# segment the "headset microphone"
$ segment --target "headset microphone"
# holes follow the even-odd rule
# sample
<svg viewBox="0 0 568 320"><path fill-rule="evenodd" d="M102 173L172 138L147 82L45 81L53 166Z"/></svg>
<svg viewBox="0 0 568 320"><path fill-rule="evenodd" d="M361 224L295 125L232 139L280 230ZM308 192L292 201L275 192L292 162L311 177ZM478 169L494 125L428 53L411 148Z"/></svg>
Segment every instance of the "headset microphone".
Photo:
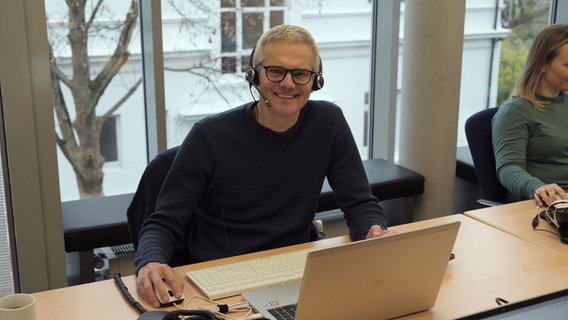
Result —
<svg viewBox="0 0 568 320"><path fill-rule="evenodd" d="M270 108L271 106L268 99L264 97L264 96L261 91L258 85L257 85L253 82L249 82L258 92L260 96L264 101L267 106L268 107Z"/></svg>
<svg viewBox="0 0 568 320"><path fill-rule="evenodd" d="M266 105L270 108L271 106L268 100L264 96L261 91L257 83L258 83L258 74L257 74L255 69L251 66L249 66L249 68L245 74L245 78L251 87L254 87L258 92L260 96L264 101ZM252 53L251 55L251 60L252 58ZM253 48L253 52L254 54L254 50Z"/></svg>

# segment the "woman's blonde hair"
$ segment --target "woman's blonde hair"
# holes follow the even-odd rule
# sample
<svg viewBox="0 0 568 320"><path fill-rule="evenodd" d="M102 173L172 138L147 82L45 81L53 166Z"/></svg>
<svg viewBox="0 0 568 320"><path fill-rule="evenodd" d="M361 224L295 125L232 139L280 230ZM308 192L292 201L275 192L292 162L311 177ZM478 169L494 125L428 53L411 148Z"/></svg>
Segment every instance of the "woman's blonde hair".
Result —
<svg viewBox="0 0 568 320"><path fill-rule="evenodd" d="M563 45L568 43L568 24L555 24L542 29L537 35L534 40L529 51L525 65L520 77L517 81L515 89L511 96L516 97L522 97L530 101L537 110L542 110L547 102L543 101L538 98L537 93L542 77L542 69L557 56L559 50Z"/></svg>
<svg viewBox="0 0 568 320"><path fill-rule="evenodd" d="M252 62L254 67L258 66L264 58L264 48L267 43L282 40L309 45L312 49L313 53L313 70L317 72L321 72L320 67L319 50L315 41L309 31L301 27L293 25L279 25L270 29L260 37L255 48Z"/></svg>

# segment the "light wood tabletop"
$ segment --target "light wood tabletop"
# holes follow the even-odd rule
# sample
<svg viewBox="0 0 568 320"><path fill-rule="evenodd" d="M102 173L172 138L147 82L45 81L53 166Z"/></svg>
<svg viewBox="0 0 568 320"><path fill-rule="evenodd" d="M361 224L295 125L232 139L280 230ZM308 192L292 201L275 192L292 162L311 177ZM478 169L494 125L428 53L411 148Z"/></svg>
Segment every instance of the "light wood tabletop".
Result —
<svg viewBox="0 0 568 320"><path fill-rule="evenodd" d="M451 319L496 307L495 298L500 297L512 302L554 291L568 287L568 257L497 229L486 224L459 214L396 226L390 229L402 232L453 221L461 221L461 226L454 248L455 259L450 261L435 305L432 309L404 317L404 319ZM88 284L34 293L37 300L37 320L106 319L137 319L138 313L125 301L112 279ZM338 237L300 245L180 267L175 270L186 280L184 293L191 309L208 304L191 296L201 294L185 276L185 272L195 269L309 247L322 247L341 244L349 241L347 237ZM131 294L137 299L134 276L128 276L123 279ZM240 295L223 300L226 304L243 300Z"/></svg>
<svg viewBox="0 0 568 320"><path fill-rule="evenodd" d="M481 222L485 223L498 229L562 254L568 256L568 244L562 243L558 235L558 229L546 221L540 218L537 227L533 230L532 222L537 213L537 208L534 199L518 202L480 209L464 212L465 215ZM542 206L538 211L546 210Z"/></svg>

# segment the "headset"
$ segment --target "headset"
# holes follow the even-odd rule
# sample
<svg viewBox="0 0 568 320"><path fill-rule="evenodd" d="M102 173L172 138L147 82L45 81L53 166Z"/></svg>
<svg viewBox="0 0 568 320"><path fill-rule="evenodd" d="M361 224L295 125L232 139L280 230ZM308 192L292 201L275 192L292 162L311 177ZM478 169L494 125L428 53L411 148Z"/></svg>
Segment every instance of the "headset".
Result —
<svg viewBox="0 0 568 320"><path fill-rule="evenodd" d="M260 83L259 74L256 70L256 68L253 64L253 59L256 47L254 47L250 55L248 68L245 74L245 79L248 81L250 85L255 87L259 91L260 91L258 87ZM324 84L323 71L323 67L321 57L322 56L318 56L319 60L319 70L316 72L314 81L311 89L314 91L320 90Z"/></svg>

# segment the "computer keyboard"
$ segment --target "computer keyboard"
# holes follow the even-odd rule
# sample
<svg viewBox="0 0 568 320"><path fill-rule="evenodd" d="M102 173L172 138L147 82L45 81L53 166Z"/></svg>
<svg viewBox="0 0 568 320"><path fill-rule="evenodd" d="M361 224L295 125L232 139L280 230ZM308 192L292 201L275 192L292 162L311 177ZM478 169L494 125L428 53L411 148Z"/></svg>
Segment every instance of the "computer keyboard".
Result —
<svg viewBox="0 0 568 320"><path fill-rule="evenodd" d="M251 290L258 289L300 280L303 275L307 255L310 249L305 249L286 253L280 254L228 264L190 271L186 273L188 277L209 299L214 300L240 294Z"/></svg>

